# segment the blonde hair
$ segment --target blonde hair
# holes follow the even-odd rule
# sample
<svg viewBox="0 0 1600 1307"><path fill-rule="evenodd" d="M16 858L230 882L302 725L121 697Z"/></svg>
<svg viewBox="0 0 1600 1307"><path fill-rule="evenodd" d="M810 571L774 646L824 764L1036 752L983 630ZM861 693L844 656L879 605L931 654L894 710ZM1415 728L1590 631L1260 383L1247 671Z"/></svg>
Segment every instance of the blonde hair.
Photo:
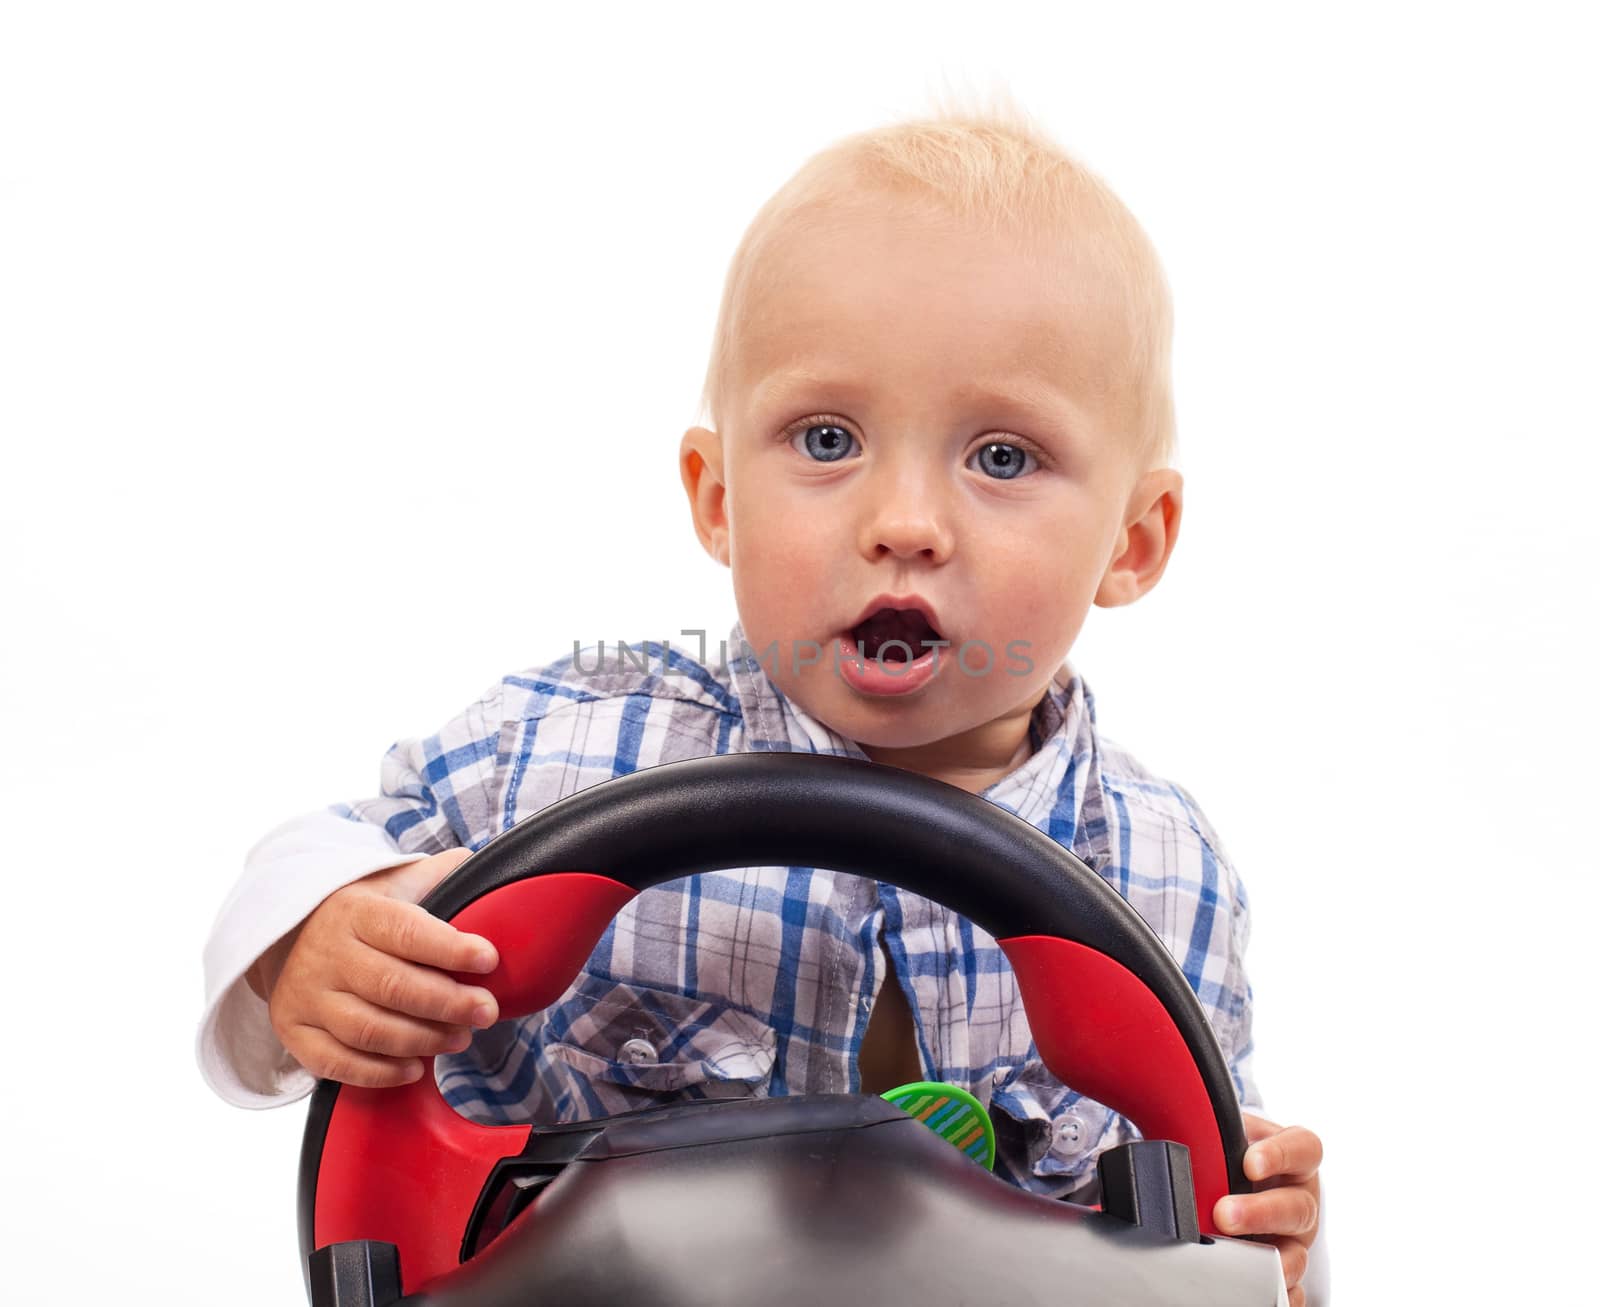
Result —
<svg viewBox="0 0 1600 1307"><path fill-rule="evenodd" d="M715 429L726 405L734 334L747 308L775 286L774 261L767 257L797 220L825 228L861 207L863 191L891 192L916 202L931 216L949 219L1001 236L1019 237L1047 254L1071 257L1075 265L1093 271L1122 322L1123 346L1112 359L1130 398L1130 436L1141 469L1165 465L1175 452L1176 438L1171 379L1172 312L1170 290L1156 250L1131 212L1099 177L1067 153L1006 94L1000 104L988 107L937 99L932 113L846 136L810 157L755 215L730 261L700 401L701 422ZM1103 377L1098 384L1109 390L1115 383Z"/></svg>

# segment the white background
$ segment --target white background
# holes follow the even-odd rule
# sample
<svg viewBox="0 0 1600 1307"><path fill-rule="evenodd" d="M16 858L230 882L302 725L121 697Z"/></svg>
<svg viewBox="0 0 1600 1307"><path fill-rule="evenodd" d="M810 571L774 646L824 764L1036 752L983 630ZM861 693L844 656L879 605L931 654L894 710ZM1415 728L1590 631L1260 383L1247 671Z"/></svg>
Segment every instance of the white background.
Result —
<svg viewBox="0 0 1600 1307"><path fill-rule="evenodd" d="M250 843L287 816L376 791L380 755L397 736L430 732L502 674L588 644L732 624L729 578L695 543L674 462L695 405L726 263L756 207L810 154L841 135L918 111L938 88L1004 86L1129 203L1161 251L1175 293L1180 455L1188 496L1179 546L1161 586L1133 608L1095 611L1072 657L1096 693L1104 732L1197 794L1251 891L1259 1076L1271 1110L1324 1138L1340 1302L1567 1300L1592 1278L1575 1232L1593 1223L1592 1007L1596 856L1587 804L1595 771L1596 279L1592 49L1569 6L743 6L83 5L8 5L0 22L0 430L4 443L3 785L9 888L4 971L8 1301L299 1302L293 1191L303 1106L246 1114L211 1097L192 1061L203 939Z"/></svg>

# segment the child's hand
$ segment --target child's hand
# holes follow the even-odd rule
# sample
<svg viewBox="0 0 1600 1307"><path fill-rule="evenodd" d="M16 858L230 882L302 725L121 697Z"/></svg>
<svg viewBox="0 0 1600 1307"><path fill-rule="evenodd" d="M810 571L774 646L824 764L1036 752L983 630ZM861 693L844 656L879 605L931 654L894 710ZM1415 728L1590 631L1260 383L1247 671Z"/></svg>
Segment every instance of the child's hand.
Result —
<svg viewBox="0 0 1600 1307"><path fill-rule="evenodd" d="M482 937L462 932L418 906L419 901L470 853L465 849L453 849L423 860L374 873L331 894L302 923L261 956L246 977L253 991L268 1000L271 1026L288 1051L313 1075L372 1088L412 1082L423 1074L422 1058L467 1048L473 1026L486 1028L498 1019L497 1003L487 989L458 983L446 971L488 973L499 963L494 947Z"/></svg>
<svg viewBox="0 0 1600 1307"><path fill-rule="evenodd" d="M1304 1289L1299 1287L1307 1266L1310 1245L1316 1237L1319 1221L1320 1189L1317 1171L1323 1156L1320 1138L1302 1126L1282 1127L1245 1112L1243 1119L1250 1144L1244 1158L1245 1176L1258 1183L1258 1192L1250 1195L1230 1195L1218 1200L1212 1216L1218 1231L1229 1236L1260 1235L1279 1248L1291 1307L1305 1307Z"/></svg>

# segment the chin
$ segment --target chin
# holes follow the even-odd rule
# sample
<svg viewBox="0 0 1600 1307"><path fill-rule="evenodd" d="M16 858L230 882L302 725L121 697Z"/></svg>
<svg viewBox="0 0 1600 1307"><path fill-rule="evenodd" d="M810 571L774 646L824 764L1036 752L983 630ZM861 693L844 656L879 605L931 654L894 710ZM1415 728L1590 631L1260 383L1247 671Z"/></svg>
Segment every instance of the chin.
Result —
<svg viewBox="0 0 1600 1307"><path fill-rule="evenodd" d="M867 748L904 749L923 747L958 733L961 727L918 710L920 702L916 695L877 703L861 701L843 705L842 711L831 715L839 720L815 713L837 732Z"/></svg>

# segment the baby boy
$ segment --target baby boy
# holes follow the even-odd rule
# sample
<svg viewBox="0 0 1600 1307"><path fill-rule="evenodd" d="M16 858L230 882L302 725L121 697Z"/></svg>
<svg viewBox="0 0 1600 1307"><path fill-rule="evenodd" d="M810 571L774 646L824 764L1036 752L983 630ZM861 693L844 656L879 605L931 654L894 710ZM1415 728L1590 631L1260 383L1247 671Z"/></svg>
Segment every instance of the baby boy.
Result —
<svg viewBox="0 0 1600 1307"><path fill-rule="evenodd" d="M377 1087L417 1079L436 1057L441 1088L462 1113L488 1121L581 1119L687 1096L883 1090L916 1079L942 1079L971 1090L995 1115L998 1174L1034 1191L1093 1201L1096 1154L1133 1136L1127 1121L1055 1081L1037 1059L1009 966L993 940L948 910L889 886L806 867L714 872L644 892L619 915L570 990L542 1015L501 1024L490 992L445 974L494 970L493 946L428 915L416 903L471 851L548 803L619 774L682 758L775 748L837 753L913 770L983 796L1028 820L1082 857L1140 911L1180 963L1216 1031L1245 1111L1254 1194L1222 1198L1213 1217L1220 1231L1272 1239L1297 1304L1318 1224L1320 1141L1309 1130L1266 1122L1252 1078L1245 894L1216 834L1191 796L1097 734L1092 694L1066 660L1090 607L1130 604L1158 583L1179 534L1183 478L1171 467L1170 302L1154 249L1120 201L1021 117L953 114L852 136L815 156L758 212L729 269L704 394L708 422L683 436L678 467L703 548L731 572L739 620L718 656L650 643L608 656L603 646L508 676L431 737L397 743L384 759L382 796L286 822L255 847L206 949L210 997L199 1046L206 1077L229 1100L258 1107L300 1096L318 1076Z"/></svg>

